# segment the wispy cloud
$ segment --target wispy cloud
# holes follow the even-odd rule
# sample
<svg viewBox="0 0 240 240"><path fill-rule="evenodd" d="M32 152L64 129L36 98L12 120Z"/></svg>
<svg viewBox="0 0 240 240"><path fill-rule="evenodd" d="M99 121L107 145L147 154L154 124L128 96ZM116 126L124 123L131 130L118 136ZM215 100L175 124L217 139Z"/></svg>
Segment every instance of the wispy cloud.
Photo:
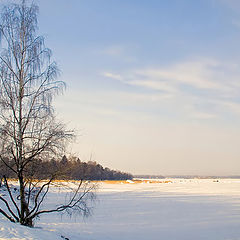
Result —
<svg viewBox="0 0 240 240"><path fill-rule="evenodd" d="M172 85L169 84L165 81L147 80L136 80L128 82L128 84L138 86L144 87L156 90L159 90L164 92L171 93L177 92L177 88Z"/></svg>
<svg viewBox="0 0 240 240"><path fill-rule="evenodd" d="M135 75L141 76L147 79L154 79L158 82L164 82L165 84L174 86L179 88L182 85L186 85L202 90L202 89L211 90L231 91L233 89L226 79L222 79L218 72L221 67L227 70L227 66L222 66L224 65L220 63L212 60L202 60L198 61L189 61L177 64L164 68L152 69L148 69L137 71Z"/></svg>
<svg viewBox="0 0 240 240"><path fill-rule="evenodd" d="M196 89L201 90L211 90L224 92L225 94L230 93L236 92L236 87L240 87L240 84L236 81L240 75L240 71L238 69L240 66L237 66L234 64L227 65L216 61L210 60L202 60L198 61L189 61L181 63L166 67L152 68L148 68L137 70L133 70L123 74L119 74L108 72L104 72L103 76L122 81L126 84L132 85L141 86L158 90L163 90L171 92L175 92L179 91L182 86L190 86Z"/></svg>
<svg viewBox="0 0 240 240"><path fill-rule="evenodd" d="M108 72L104 72L102 75L105 77L117 80L120 80L121 82L122 78L121 75L117 74L115 74Z"/></svg>
<svg viewBox="0 0 240 240"><path fill-rule="evenodd" d="M240 116L240 103L236 102L237 101L221 100L212 100L212 102L218 106L218 111L219 109L219 108L227 110L229 110L233 113L239 116Z"/></svg>
<svg viewBox="0 0 240 240"><path fill-rule="evenodd" d="M240 84L238 79L240 79L240 66L233 64L227 64L211 59L199 59L201 60L187 61L168 66L162 66L158 68L147 67L147 68L131 70L120 74L118 73L104 72L104 76L138 88L153 90L155 95L157 91L159 95L166 94L171 95L175 100L177 106L181 103L185 106L189 106L189 115L195 118L204 119L208 119L215 118L218 114L211 111L219 109L219 105L224 108L228 108L229 111L236 113L239 106L237 102L240 97ZM203 109L199 109L199 105L204 105Z"/></svg>

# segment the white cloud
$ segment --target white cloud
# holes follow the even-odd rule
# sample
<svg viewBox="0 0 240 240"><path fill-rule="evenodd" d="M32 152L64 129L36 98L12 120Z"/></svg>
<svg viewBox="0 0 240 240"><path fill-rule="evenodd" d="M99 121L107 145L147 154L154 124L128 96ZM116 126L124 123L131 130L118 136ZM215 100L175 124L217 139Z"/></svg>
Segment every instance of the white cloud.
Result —
<svg viewBox="0 0 240 240"><path fill-rule="evenodd" d="M240 106L236 103L239 96L240 98L240 84L238 79L240 79L240 66L233 64L228 64L210 59L202 59L197 61L187 61L168 66L155 68L147 67L147 68L131 70L127 72L119 74L107 72L103 76L120 81L125 84L142 88L148 90L155 90L151 94L166 95L171 96L171 103L173 105L172 99L175 99L175 105L183 109L188 109L189 113L193 118L206 119L215 118L221 111L219 109L219 105L236 114ZM208 107L211 103L211 109Z"/></svg>
<svg viewBox="0 0 240 240"><path fill-rule="evenodd" d="M226 100L227 101L222 100L218 100L216 101L212 101L216 103L215 104L219 106L219 108L229 110L233 113L240 116L240 103L235 102Z"/></svg>
<svg viewBox="0 0 240 240"><path fill-rule="evenodd" d="M203 60L201 61L190 61L181 63L171 66L165 68L151 69L152 68L138 71L135 73L139 76L142 76L148 79L154 79L159 82L163 82L163 81L169 85L176 85L183 84L191 86L200 89L224 90L225 91L231 90L229 86L226 83L227 81L222 82L218 77L214 68L218 68L223 67L222 64L215 61L209 60Z"/></svg>
<svg viewBox="0 0 240 240"><path fill-rule="evenodd" d="M230 92L234 90L236 85L234 81L227 79L220 75L220 69L224 69L228 73L229 73L228 77L232 77L233 73L231 73L231 65L229 66L223 64L212 60L205 60L203 61L190 61L181 63L166 67L152 68L148 68L137 70L133 70L121 75L109 72L104 74L107 78L108 77L119 80L127 84L146 87L151 88L157 90L161 90L177 92L177 88L181 87L181 85L186 85L202 90L202 89L219 91Z"/></svg>
<svg viewBox="0 0 240 240"><path fill-rule="evenodd" d="M173 86L172 86L165 81L146 80L138 80L134 81L128 82L128 84L133 85L145 87L152 89L164 91L170 93L177 92L177 88Z"/></svg>
<svg viewBox="0 0 240 240"><path fill-rule="evenodd" d="M108 72L104 72L102 75L108 78L111 78L117 80L122 80L122 78L119 74L115 74Z"/></svg>

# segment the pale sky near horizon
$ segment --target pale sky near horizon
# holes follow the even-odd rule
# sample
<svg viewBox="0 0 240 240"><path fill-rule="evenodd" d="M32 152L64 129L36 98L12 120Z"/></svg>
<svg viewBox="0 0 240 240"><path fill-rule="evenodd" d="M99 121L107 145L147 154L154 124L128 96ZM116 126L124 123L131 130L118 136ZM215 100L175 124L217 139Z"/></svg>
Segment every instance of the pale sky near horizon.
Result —
<svg viewBox="0 0 240 240"><path fill-rule="evenodd" d="M40 13L39 18L39 33L46 37L46 44L53 52L53 57L57 62L62 72L60 78L67 83L67 91L55 100L56 111L59 117L68 123L69 127L77 129L78 134L77 141L72 146L72 151L86 161L92 159L107 167L130 172L134 174L163 174L240 175L240 0L121 0L39 0Z"/></svg>

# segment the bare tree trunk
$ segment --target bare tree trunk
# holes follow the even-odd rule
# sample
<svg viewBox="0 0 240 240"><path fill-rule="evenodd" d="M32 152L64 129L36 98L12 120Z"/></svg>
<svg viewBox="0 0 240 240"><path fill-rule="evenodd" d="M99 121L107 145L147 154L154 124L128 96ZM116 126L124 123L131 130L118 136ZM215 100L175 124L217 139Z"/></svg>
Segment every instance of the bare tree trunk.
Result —
<svg viewBox="0 0 240 240"><path fill-rule="evenodd" d="M29 207L26 201L25 191L24 180L22 176L21 177L21 173L18 178L19 179L20 195L20 207L21 210L20 215L20 222L22 225L33 226L32 220L29 219L25 216L28 216L29 212Z"/></svg>
<svg viewBox="0 0 240 240"><path fill-rule="evenodd" d="M32 177L37 175L35 171L31 172L27 171L34 165L35 160L44 160L62 156L64 152L66 145L74 136L73 131L67 131L63 123L56 121L52 105L52 101L53 97L63 90L65 86L64 82L56 80L59 72L56 63L51 61L51 50L45 47L44 38L36 34L38 28L37 23L38 7L33 3L28 6L27 1L21 0L20 4L7 5L1 15L0 32L1 39L0 66L0 160L18 179L19 188L17 193L8 185L6 176L4 179L8 193L8 197L4 198L0 193L0 201L6 208L0 208L0 213L11 221L20 222L22 225L33 226L33 219L38 216L44 213L70 211L74 210L86 213L89 211L86 203L87 196L91 196L92 187L80 189L82 182L74 193L68 204L61 205L52 210L45 210L41 209L42 203L52 183L53 178L49 175L50 179L47 183L39 181L35 183ZM9 200L12 204L7 204Z"/></svg>

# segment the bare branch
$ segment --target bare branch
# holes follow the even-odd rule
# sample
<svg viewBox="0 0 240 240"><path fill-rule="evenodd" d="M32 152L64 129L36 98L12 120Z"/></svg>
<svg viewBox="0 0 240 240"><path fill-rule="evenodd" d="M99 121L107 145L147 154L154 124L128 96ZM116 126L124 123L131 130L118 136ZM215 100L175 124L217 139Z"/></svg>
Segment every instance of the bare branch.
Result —
<svg viewBox="0 0 240 240"><path fill-rule="evenodd" d="M8 182L6 176L3 176L6 187L7 187L8 193L12 202L14 205L19 215L20 215L20 211L12 195L11 189L9 187Z"/></svg>
<svg viewBox="0 0 240 240"><path fill-rule="evenodd" d="M41 210L42 204L46 197L55 175L48 174L49 181L44 182L39 180L35 181L34 177L37 176L37 168L34 166L38 160L42 161L57 157L63 154L67 144L74 136L73 132L67 130L64 124L56 120L52 103L53 98L65 89L65 83L57 79L59 72L57 65L51 58L51 50L45 47L44 37L37 35L38 25L37 27L38 7L33 3L28 5L25 0L21 0L19 4L7 5L3 10L1 17L0 31L2 46L0 50L0 162L18 179L19 189L19 195L16 199L8 184L7 176L4 177L5 182L11 202L10 205L4 198L0 198L10 213L0 212L10 220L18 221L24 225L33 226L32 220L41 214L48 212L56 211L60 212L73 210L82 211L86 213L88 209L84 198L88 197L93 189L91 187L87 188L82 185L82 181L67 204L58 206L56 210Z"/></svg>
<svg viewBox="0 0 240 240"><path fill-rule="evenodd" d="M0 210L0 213L6 217L6 218L12 222L15 222L15 220L7 214L5 213L6 212L1 209Z"/></svg>

